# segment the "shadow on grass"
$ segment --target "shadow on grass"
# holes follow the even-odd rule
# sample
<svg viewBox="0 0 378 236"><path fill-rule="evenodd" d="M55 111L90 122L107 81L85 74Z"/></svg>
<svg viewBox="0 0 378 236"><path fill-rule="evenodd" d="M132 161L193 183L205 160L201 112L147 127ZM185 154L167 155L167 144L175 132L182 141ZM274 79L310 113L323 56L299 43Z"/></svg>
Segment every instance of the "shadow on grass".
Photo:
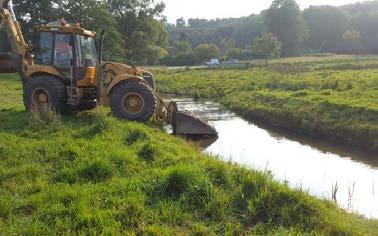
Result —
<svg viewBox="0 0 378 236"><path fill-rule="evenodd" d="M63 125L64 126L76 130L78 130L77 137L78 138L90 139L101 133L107 126L105 119L99 118L94 114L85 112L87 113L75 113L60 117ZM19 134L26 130L31 128L35 128L32 122L31 114L25 111L21 110L17 110L13 108L8 109L0 109L0 132L11 134ZM85 130L81 128L86 127Z"/></svg>
<svg viewBox="0 0 378 236"><path fill-rule="evenodd" d="M12 109L1 109L0 112L0 132L4 132L14 134L20 131L25 129L28 125L28 121L30 120L30 114L29 114L25 111L20 111Z"/></svg>

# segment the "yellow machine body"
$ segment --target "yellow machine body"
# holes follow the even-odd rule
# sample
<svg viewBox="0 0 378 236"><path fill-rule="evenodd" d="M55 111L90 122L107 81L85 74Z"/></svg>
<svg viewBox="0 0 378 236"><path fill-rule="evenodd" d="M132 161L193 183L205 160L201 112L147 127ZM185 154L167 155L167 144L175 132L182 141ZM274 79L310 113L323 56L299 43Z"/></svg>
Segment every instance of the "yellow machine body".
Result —
<svg viewBox="0 0 378 236"><path fill-rule="evenodd" d="M166 122L173 125L173 129L176 134L183 136L203 135L216 136L216 131L210 126L194 117L178 112L176 103L171 103L168 107L156 92L153 74L147 71L137 67L114 62L102 62L101 56L97 56L97 51L94 41L97 33L81 28L79 24L70 24L62 20L34 27L34 30L38 33L39 41L30 46L26 43L19 24L14 13L11 0L0 0L0 25L5 26L9 42L12 50L11 54L0 54L0 73L19 72L24 86L24 99L26 110L30 110L36 107L47 105L59 112L70 110L82 110L91 109L98 105L110 106L114 115L118 118L143 122L149 120L154 114L158 121Z"/></svg>

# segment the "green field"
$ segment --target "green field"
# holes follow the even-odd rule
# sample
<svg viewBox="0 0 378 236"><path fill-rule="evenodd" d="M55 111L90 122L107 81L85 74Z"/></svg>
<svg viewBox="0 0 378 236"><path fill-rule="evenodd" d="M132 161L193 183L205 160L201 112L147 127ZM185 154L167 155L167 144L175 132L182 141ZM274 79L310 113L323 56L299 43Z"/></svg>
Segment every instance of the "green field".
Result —
<svg viewBox="0 0 378 236"><path fill-rule="evenodd" d="M260 172L225 163L204 155L196 148L180 139L167 135L154 122L146 125L120 121L108 116L109 109L102 108L61 118L50 111L40 115L24 113L22 102L22 87L15 75L0 76L0 164L0 235L102 234L151 235L244 235L248 234L267 235L373 235L378 226L377 221L368 221L340 210L333 203L317 199L300 190L292 190L288 186L276 182L269 173Z"/></svg>
<svg viewBox="0 0 378 236"><path fill-rule="evenodd" d="M188 69L175 71L171 70L155 70L158 77L158 86L161 93L170 93L207 99L218 102L250 121L273 126L309 136L328 140L372 151L378 153L378 58L353 58L349 56L332 56L323 58L293 58L274 61L266 68L258 62L246 65L242 65L240 69Z"/></svg>

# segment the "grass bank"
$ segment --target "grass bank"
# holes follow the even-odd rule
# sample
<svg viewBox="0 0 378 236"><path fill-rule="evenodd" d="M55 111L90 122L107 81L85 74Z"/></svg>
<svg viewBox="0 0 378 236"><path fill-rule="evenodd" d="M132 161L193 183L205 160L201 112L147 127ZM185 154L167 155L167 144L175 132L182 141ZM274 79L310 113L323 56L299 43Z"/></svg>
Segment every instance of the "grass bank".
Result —
<svg viewBox="0 0 378 236"><path fill-rule="evenodd" d="M17 234L32 235L71 234L182 235L302 235L373 235L378 224L374 221L368 221L340 210L334 203L317 199L300 190L294 190L273 180L271 174L247 169L222 162L202 154L194 147L181 140L166 134L152 123L147 125L119 121L109 117L107 108L61 117L48 113L41 116L27 114L23 111L20 84L16 76L0 76L0 161L0 234L9 235Z"/></svg>
<svg viewBox="0 0 378 236"><path fill-rule="evenodd" d="M320 138L353 146L378 153L378 59L370 58L359 59L339 57L324 59L317 59L305 58L277 61L273 61L268 68L260 67L254 63L250 69L215 69L185 70L177 71L161 70L157 71L159 91L165 93L171 93L208 99L219 102L248 120L261 123L317 138Z"/></svg>

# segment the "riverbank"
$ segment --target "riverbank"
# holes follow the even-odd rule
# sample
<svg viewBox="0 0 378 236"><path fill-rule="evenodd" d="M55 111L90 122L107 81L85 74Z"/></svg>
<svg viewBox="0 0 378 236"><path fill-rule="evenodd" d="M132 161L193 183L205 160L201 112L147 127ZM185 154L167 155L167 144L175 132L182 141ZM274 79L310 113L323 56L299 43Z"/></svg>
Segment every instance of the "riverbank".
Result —
<svg viewBox="0 0 378 236"><path fill-rule="evenodd" d="M267 68L253 67L249 69L213 69L171 71L163 70L157 71L158 85L160 92L203 98L218 102L250 121L283 129L300 134L366 150L378 154L378 68L378 59L365 59L360 61L341 59L322 62L317 61L289 62L276 62Z"/></svg>
<svg viewBox="0 0 378 236"><path fill-rule="evenodd" d="M218 139L203 151L225 161L239 164L261 170L268 170L274 175L275 179L289 183L289 186L307 189L312 196L316 196L320 198L335 199L340 207L350 212L357 212L362 215L378 219L378 189L374 187L378 181L378 165L376 161L376 155L360 152L354 152L344 147L318 142L314 139L304 138L297 140L293 139L294 135L288 136L283 132L279 133L256 125L245 120L216 103L203 100L198 100L173 96L169 99L177 102L179 110L191 112L202 119L207 121L218 131ZM339 186L336 192L331 192L335 185Z"/></svg>
<svg viewBox="0 0 378 236"><path fill-rule="evenodd" d="M374 234L378 222L365 220L354 215L348 214L338 208L336 204L311 197L304 191L291 189L287 186L274 181L270 174L247 169L219 161L212 157L201 154L199 150L180 139L168 135L152 123L147 125L118 121L108 116L108 109L99 109L61 118L50 113L43 118L36 116L31 116L23 111L21 85L16 76L0 76L0 170L0 232L7 234L117 234L121 233L128 234L170 235L175 234L189 235L196 234L206 235L219 234L303 234L307 233L327 235L337 235L346 234L355 235Z"/></svg>

